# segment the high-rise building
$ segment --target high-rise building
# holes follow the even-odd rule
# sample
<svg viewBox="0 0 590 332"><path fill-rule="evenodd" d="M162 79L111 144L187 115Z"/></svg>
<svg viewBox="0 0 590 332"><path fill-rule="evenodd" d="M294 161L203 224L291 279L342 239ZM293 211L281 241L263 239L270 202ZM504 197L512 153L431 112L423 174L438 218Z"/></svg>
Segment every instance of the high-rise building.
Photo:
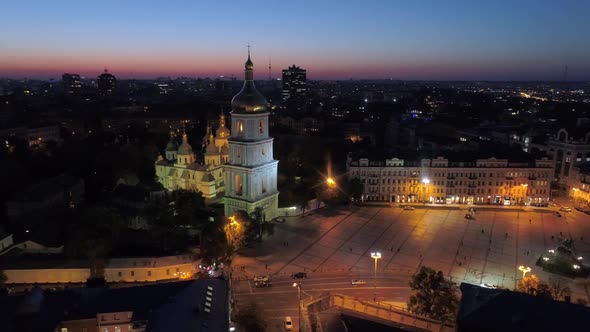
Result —
<svg viewBox="0 0 590 332"><path fill-rule="evenodd" d="M238 94L232 99L231 134L228 140L229 146L229 162L224 166L225 172L225 215L229 216L242 209L249 213L258 208L263 209L263 218L269 220L277 216L278 210L277 170L278 161L273 159L273 138L268 135L269 121L269 115L266 98L256 89L253 78L253 65L248 51L248 58L245 64L245 80L242 88Z"/></svg>
<svg viewBox="0 0 590 332"><path fill-rule="evenodd" d="M64 91L66 95L74 95L79 94L81 88L81 84L80 75L76 74L65 73L62 75L62 79L64 86Z"/></svg>
<svg viewBox="0 0 590 332"><path fill-rule="evenodd" d="M114 75L110 74L106 68L105 68L103 73L102 74L98 76L97 80L98 86L98 94L103 97L106 97L112 95L115 88L116 83L116 79Z"/></svg>
<svg viewBox="0 0 590 332"><path fill-rule="evenodd" d="M282 70L282 77L283 91L282 95L284 100L292 98L297 98L305 95L306 91L306 70L293 65L287 69Z"/></svg>

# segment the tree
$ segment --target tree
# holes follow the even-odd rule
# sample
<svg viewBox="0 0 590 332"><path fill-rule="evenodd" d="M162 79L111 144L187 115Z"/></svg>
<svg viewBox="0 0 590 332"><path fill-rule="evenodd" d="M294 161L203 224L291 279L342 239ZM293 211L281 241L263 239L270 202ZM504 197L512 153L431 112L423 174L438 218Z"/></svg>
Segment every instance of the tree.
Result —
<svg viewBox="0 0 590 332"><path fill-rule="evenodd" d="M3 270L0 270L0 286L3 286L7 280L8 279L6 275Z"/></svg>
<svg viewBox="0 0 590 332"><path fill-rule="evenodd" d="M91 278L98 278L103 277L105 262L115 245L124 226L123 220L116 210L110 208L98 207L94 207L88 209L82 213L77 224L74 224L70 231L70 235L66 244L65 249L67 255L80 258L83 257L89 259L91 270Z"/></svg>
<svg viewBox="0 0 590 332"><path fill-rule="evenodd" d="M239 310L236 315L234 321L241 327L243 331L248 332L264 332L267 325L263 318L261 314L262 310L261 311L253 300Z"/></svg>
<svg viewBox="0 0 590 332"><path fill-rule="evenodd" d="M552 293L551 293L549 285L545 283L538 279L536 275L530 275L520 280L517 286L517 291L519 292L526 293L530 295L543 297L549 299L553 299Z"/></svg>
<svg viewBox="0 0 590 332"><path fill-rule="evenodd" d="M262 239L262 230L264 221L264 210L260 207L256 207L252 212L250 216L252 221L255 223L258 229L258 239Z"/></svg>
<svg viewBox="0 0 590 332"><path fill-rule="evenodd" d="M218 222L206 224L202 234L202 242L200 248L200 253L201 257L206 264L209 265L220 260L223 260L229 253L230 248L229 248L226 235L221 226Z"/></svg>
<svg viewBox="0 0 590 332"><path fill-rule="evenodd" d="M408 311L442 321L452 321L456 314L458 308L459 300L455 293L455 284L445 279L441 271L436 272L431 268L422 265L420 271L413 275L409 284L411 288L415 293L407 300Z"/></svg>
<svg viewBox="0 0 590 332"><path fill-rule="evenodd" d="M354 178L349 182L348 187L348 193L351 198L356 201L360 200L363 192L363 187L364 187L360 179L358 178Z"/></svg>
<svg viewBox="0 0 590 332"><path fill-rule="evenodd" d="M550 293L551 293L553 299L558 300L565 300L566 295L567 296L571 296L571 290L567 285L566 287L565 282L563 279L557 278L549 278L549 285L548 283Z"/></svg>

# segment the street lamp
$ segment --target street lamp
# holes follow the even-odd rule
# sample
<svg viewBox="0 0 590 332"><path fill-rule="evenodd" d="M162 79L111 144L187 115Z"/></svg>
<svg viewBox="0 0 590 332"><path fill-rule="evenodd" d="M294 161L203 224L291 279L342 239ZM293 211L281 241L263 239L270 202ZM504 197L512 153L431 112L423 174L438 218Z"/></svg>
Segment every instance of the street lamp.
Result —
<svg viewBox="0 0 590 332"><path fill-rule="evenodd" d="M427 187L430 182L430 179L428 178L423 178L422 180L423 186L424 184L423 191L423 200L425 203L427 196Z"/></svg>
<svg viewBox="0 0 590 332"><path fill-rule="evenodd" d="M374 301L376 301L376 278L377 266L378 258L379 260L382 256L380 252L371 252L371 256L374 260Z"/></svg>
<svg viewBox="0 0 590 332"><path fill-rule="evenodd" d="M336 181L331 177L328 177L326 180L327 185L330 187L334 187L336 185Z"/></svg>
<svg viewBox="0 0 590 332"><path fill-rule="evenodd" d="M298 291L298 330L301 331L301 284L300 282L296 282L291 286L296 287L297 287Z"/></svg>
<svg viewBox="0 0 590 332"><path fill-rule="evenodd" d="M523 279L525 278L526 274L527 273L531 271L531 268L530 267L520 266L519 265L518 270L519 270L523 272Z"/></svg>

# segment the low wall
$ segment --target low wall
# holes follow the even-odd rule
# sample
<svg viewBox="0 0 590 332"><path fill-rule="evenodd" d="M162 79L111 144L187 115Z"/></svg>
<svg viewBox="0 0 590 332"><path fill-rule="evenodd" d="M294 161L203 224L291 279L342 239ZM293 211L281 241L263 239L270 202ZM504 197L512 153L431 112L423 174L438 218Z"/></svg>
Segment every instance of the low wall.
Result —
<svg viewBox="0 0 590 332"><path fill-rule="evenodd" d="M278 208L277 215L279 217L300 216L303 212L303 210L298 206L291 206L293 207L288 207ZM308 212L316 210L322 208L326 206L325 203L322 202L317 199L313 199L308 202L307 207L304 212Z"/></svg>
<svg viewBox="0 0 590 332"><path fill-rule="evenodd" d="M198 270L198 262L188 258L188 256L185 255L181 256L174 256L155 258L136 258L114 259L108 263L104 270L104 276L107 282L157 282L155 281L192 277ZM63 283L84 283L90 276L90 268L55 268L37 269L33 267L26 269L5 269L4 272L7 278L6 284Z"/></svg>

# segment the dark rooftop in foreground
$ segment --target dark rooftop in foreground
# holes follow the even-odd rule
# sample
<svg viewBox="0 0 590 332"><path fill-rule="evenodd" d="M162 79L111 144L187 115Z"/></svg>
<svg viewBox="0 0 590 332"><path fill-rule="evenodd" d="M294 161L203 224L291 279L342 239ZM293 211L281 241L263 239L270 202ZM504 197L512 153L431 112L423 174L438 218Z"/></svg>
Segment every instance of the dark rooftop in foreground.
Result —
<svg viewBox="0 0 590 332"><path fill-rule="evenodd" d="M44 291L36 287L29 293L24 295L0 297L0 325L3 332L23 331L52 332L60 322L96 318L97 313L107 313L133 311L132 322L147 322L147 330L156 332L173 331L228 331L227 281L222 279L203 279L198 280L155 284L111 289L107 288L81 288L54 292ZM206 301L210 303L208 311L204 309ZM211 300L205 300L208 295Z"/></svg>
<svg viewBox="0 0 590 332"><path fill-rule="evenodd" d="M526 332L554 332L559 331L578 332L585 332L590 331L590 308L581 305L552 300L513 291L498 289L490 289L466 283L461 283L460 288L463 294L457 319L457 332L498 332L503 331Z"/></svg>

